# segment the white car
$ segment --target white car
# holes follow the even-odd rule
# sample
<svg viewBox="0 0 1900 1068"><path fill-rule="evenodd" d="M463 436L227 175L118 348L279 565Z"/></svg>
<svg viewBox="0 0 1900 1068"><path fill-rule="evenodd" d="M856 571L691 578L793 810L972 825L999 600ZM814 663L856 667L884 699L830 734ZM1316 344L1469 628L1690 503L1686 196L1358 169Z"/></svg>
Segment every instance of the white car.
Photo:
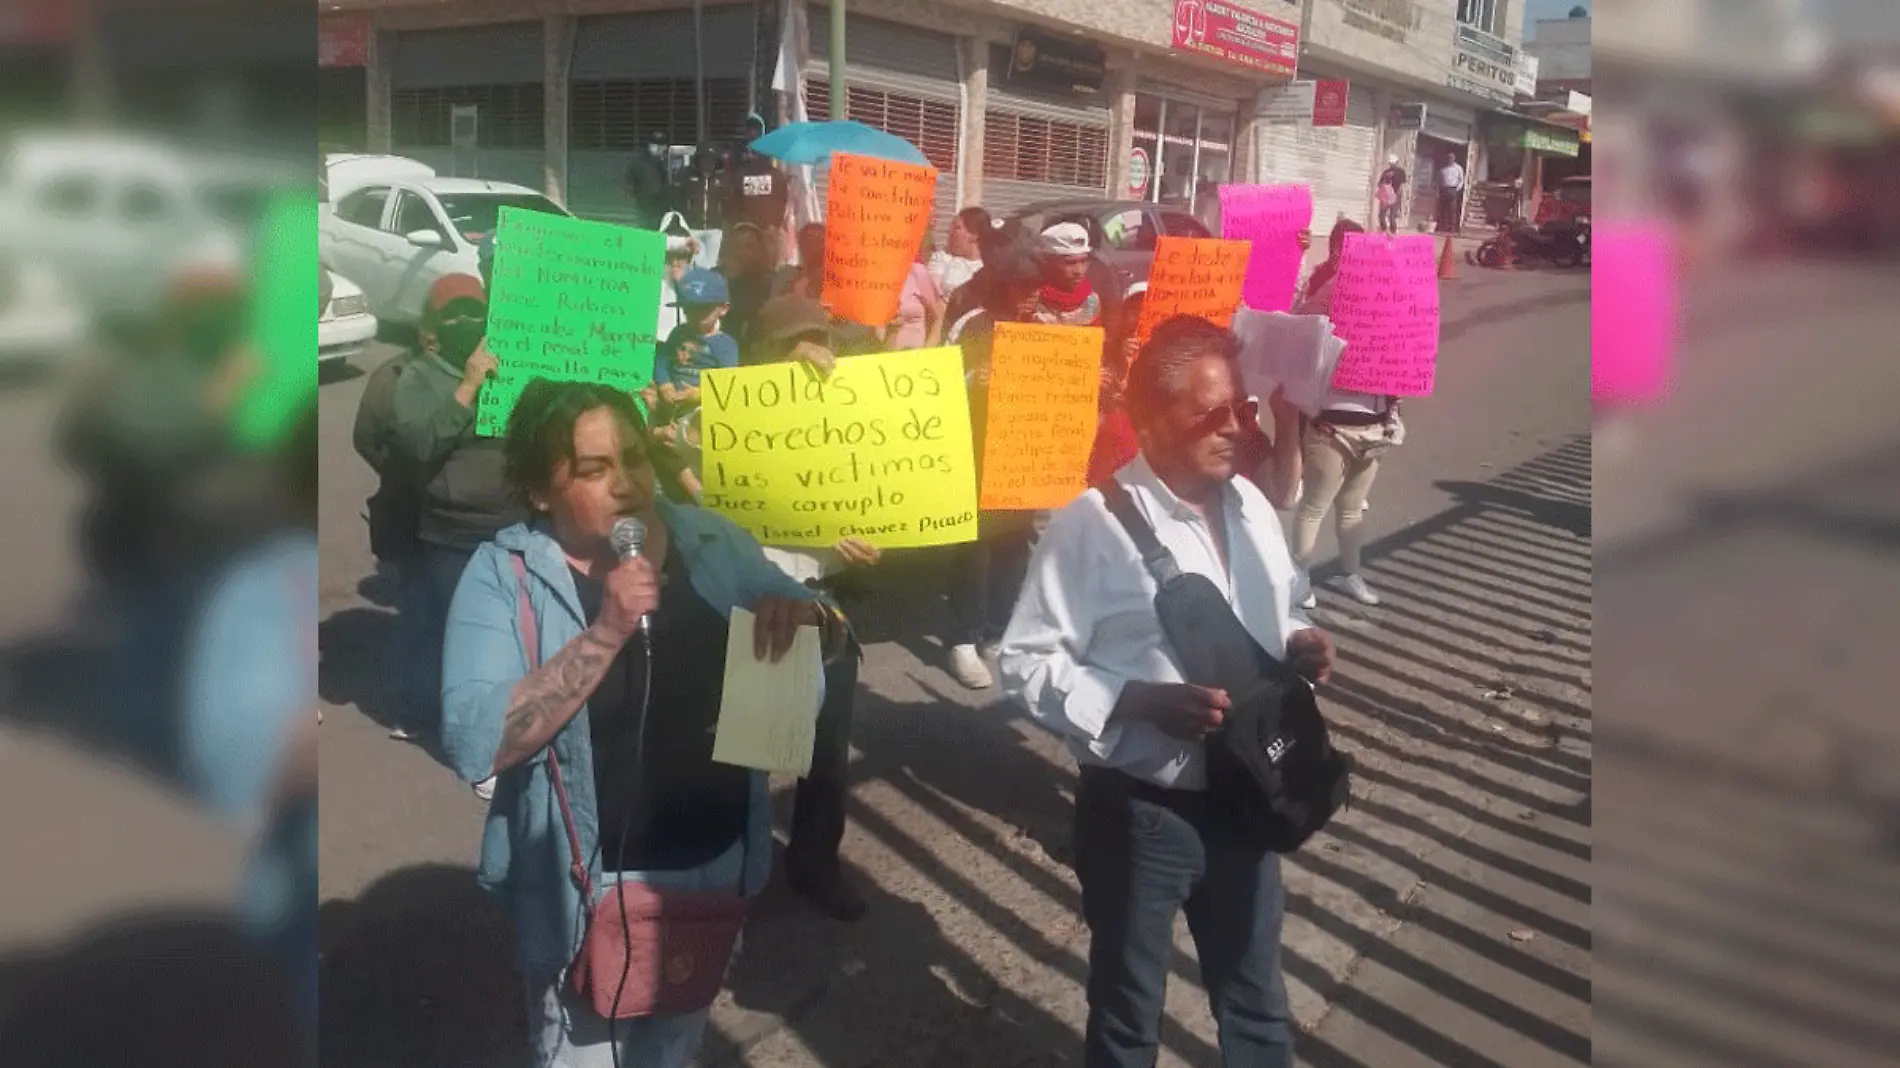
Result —
<svg viewBox="0 0 1900 1068"><path fill-rule="evenodd" d="M339 193L333 183L334 208L320 213L318 248L322 261L363 288L373 313L381 320L409 325L420 321L430 289L442 277L454 274L480 275L479 248L495 232L500 208L510 207L561 215L571 214L543 195L520 185L485 180L419 176L368 179L358 174L356 188Z"/></svg>
<svg viewBox="0 0 1900 1068"><path fill-rule="evenodd" d="M41 266L0 259L0 364L54 365L80 348L90 331L88 318L53 271Z"/></svg>
<svg viewBox="0 0 1900 1068"><path fill-rule="evenodd" d="M320 311L318 326L318 358L320 363L346 359L361 353L377 335L378 322L368 309L367 300L361 289L347 279L333 272L327 272L332 286L331 295Z"/></svg>
<svg viewBox="0 0 1900 1068"><path fill-rule="evenodd" d="M210 156L158 140L122 134L26 133L12 140L0 169L0 246L17 260L47 267L92 316L144 316L160 304L176 271L196 261L242 263L249 212L296 175L286 162L252 157Z"/></svg>

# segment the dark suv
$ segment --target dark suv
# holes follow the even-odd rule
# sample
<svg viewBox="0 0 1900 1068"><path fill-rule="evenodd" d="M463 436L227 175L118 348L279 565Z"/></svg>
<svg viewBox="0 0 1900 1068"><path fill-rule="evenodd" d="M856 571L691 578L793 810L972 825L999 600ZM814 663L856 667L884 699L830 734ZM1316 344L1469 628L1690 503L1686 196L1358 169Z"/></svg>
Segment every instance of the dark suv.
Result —
<svg viewBox="0 0 1900 1068"><path fill-rule="evenodd" d="M1214 236L1197 218L1183 209L1135 201L1087 200L1064 200L1035 203L1012 216L1031 236L1047 228L1065 222L1078 222L1088 231L1092 248L1121 277L1124 293L1130 285L1147 282L1158 236L1205 238Z"/></svg>

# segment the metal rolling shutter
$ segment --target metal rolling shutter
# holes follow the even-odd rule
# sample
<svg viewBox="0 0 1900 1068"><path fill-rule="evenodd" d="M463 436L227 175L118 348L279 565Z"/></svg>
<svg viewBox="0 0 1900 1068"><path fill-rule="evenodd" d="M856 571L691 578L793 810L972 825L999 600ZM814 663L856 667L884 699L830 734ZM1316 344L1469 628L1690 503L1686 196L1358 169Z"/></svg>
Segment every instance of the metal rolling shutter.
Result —
<svg viewBox="0 0 1900 1068"><path fill-rule="evenodd" d="M1370 227L1371 196L1377 152L1377 119L1372 89L1355 84L1351 86L1345 127L1324 127L1261 125L1260 181L1264 183L1293 183L1309 185L1314 195L1313 250L1323 257L1324 238L1340 215Z"/></svg>
<svg viewBox="0 0 1900 1068"><path fill-rule="evenodd" d="M394 90L531 83L539 85L543 83L542 26L537 21L433 31L406 32L397 35L391 85Z"/></svg>
<svg viewBox="0 0 1900 1068"><path fill-rule="evenodd" d="M961 87L956 43L953 38L901 25L848 15L847 42L848 117L901 137L918 146L938 171L932 233L940 242L956 209L956 181L961 124ZM814 6L808 14L812 59L806 70L809 115L816 121L829 118L828 11ZM813 169L819 205L823 205L827 190L828 168Z"/></svg>
<svg viewBox="0 0 1900 1068"><path fill-rule="evenodd" d="M392 151L432 165L442 174L456 174L467 164L474 176L541 188L545 129L542 27L537 21L397 34L391 81ZM471 158L460 158L450 149L449 122L452 109L460 104L479 107L478 152Z"/></svg>
<svg viewBox="0 0 1900 1068"><path fill-rule="evenodd" d="M1056 99L1008 82L1009 51L998 45L991 56L988 100L985 112L984 165L981 204L995 216L1008 216L1035 202L1060 199L1097 199L1107 195L1110 115L1108 105Z"/></svg>
<svg viewBox="0 0 1900 1068"><path fill-rule="evenodd" d="M690 10L582 17L578 20L571 78L576 82L629 82L666 79L692 80L695 76L694 25ZM749 78L755 56L755 19L752 5L706 8L703 17L705 75L707 79Z"/></svg>

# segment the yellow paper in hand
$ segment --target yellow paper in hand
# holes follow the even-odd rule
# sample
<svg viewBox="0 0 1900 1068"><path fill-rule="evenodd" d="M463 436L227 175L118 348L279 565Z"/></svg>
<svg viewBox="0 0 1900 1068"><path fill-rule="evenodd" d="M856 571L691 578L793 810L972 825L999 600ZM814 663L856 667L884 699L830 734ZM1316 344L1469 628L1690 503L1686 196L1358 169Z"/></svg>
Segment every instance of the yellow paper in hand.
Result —
<svg viewBox="0 0 1900 1068"><path fill-rule="evenodd" d="M731 616L723 695L712 756L715 761L731 765L804 777L811 769L817 717L822 688L822 655L819 632L814 626L799 627L787 656L776 663L754 656L754 613L735 608Z"/></svg>

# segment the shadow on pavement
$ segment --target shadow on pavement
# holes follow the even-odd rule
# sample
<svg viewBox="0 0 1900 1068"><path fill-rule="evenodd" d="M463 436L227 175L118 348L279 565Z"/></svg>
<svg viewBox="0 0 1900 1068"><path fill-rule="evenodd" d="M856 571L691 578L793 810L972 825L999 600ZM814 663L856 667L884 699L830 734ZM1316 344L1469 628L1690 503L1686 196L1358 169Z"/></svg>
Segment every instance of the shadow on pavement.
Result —
<svg viewBox="0 0 1900 1068"><path fill-rule="evenodd" d="M299 1026L290 1008L289 991L272 957L257 948L223 913L152 912L114 919L36 955L0 960L0 1063L12 1068L70 1068L77 1065L148 1065L154 1068L285 1068L301 1063Z"/></svg>
<svg viewBox="0 0 1900 1068"><path fill-rule="evenodd" d="M354 901L327 901L320 908L321 941L319 1041L325 1068L349 1068L390 1065L516 1068L526 1061L524 994L513 967L513 937L497 902L477 886L472 868L426 864L401 870L379 879Z"/></svg>
<svg viewBox="0 0 1900 1068"><path fill-rule="evenodd" d="M1343 655L1335 682L1324 689L1337 737L1363 764L1354 807L1288 865L1290 939L1338 947L1326 956L1288 945L1287 975L1334 1007L1301 1037L1302 1060L1313 1068L1382 1068L1393 1061L1364 1044L1364 1031L1409 1051L1409 1063L1473 1066L1588 1063L1591 935L1589 925L1591 559L1588 541L1589 441L1581 437L1489 484L1456 486L1457 505L1369 547L1370 576L1387 601L1371 610L1325 598L1318 619L1337 634ZM757 902L720 1026L709 1034L703 1064L735 1068L792 1041L824 1068L1073 1065L1081 1052L1076 1026L1029 999L979 946L945 936L944 910L956 910L1062 981L1069 1004L1087 979L1079 895L1067 868L1075 770L1036 751L1027 717L1009 704L973 709L948 681L923 672L915 702L860 691L847 858L856 840L923 874L929 901L878 892L879 871L855 870L873 897L871 917L855 927L829 922L777 883ZM506 923L464 867L411 868L377 883L357 901L325 906L323 1030L326 1065L504 1065L521 1049L522 1012ZM942 616L937 565L927 554L896 554L855 619L867 641L898 640L930 662L931 644L916 635ZM381 612L354 608L324 624L324 698L376 707L380 651L392 621ZM1220 1062L1214 1045L1172 1018L1163 1025L1166 1048L1197 1068ZM942 856L939 838L972 845L993 862L982 877ZM1383 970L1431 993L1425 1003L1355 979ZM1008 903L1041 895L1068 918L1055 926ZM923 818L901 821L865 799L888 789ZM1171 961L1175 983L1198 989L1198 965L1180 950ZM1451 1014L1483 1020L1480 1038L1445 1022ZM790 790L775 797L781 827L789 824ZM1363 1030L1337 1033L1329 1023L1349 1015Z"/></svg>

